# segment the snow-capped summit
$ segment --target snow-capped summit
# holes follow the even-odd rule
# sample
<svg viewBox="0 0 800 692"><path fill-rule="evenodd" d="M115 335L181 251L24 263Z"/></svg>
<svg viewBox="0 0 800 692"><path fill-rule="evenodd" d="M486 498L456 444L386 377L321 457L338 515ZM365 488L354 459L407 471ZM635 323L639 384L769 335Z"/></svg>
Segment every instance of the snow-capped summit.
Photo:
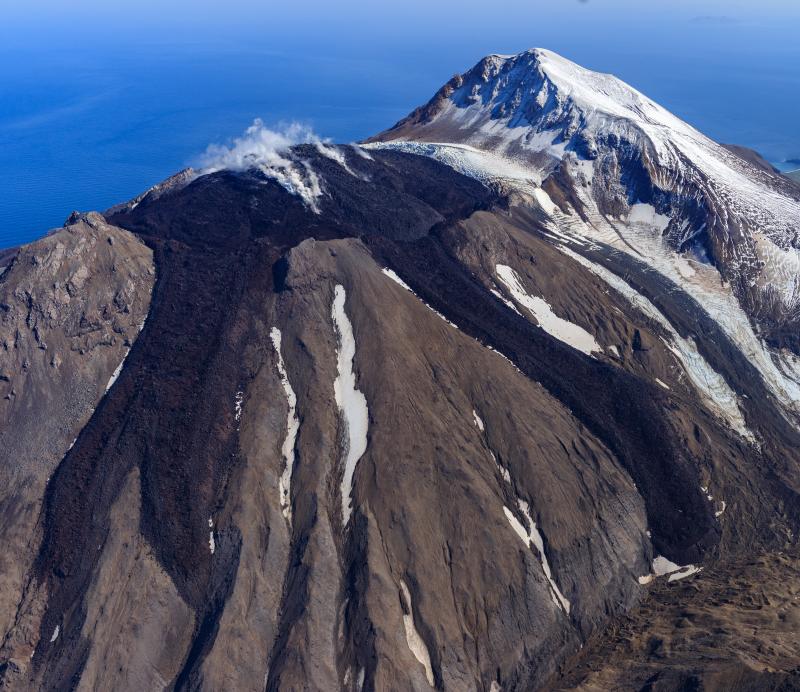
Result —
<svg viewBox="0 0 800 692"><path fill-rule="evenodd" d="M665 127L683 125L680 121L645 96L612 75L589 71L549 50L535 48L513 56L488 55L469 71L450 80L427 105L416 110L384 134L382 138L428 139L435 132L445 134L450 126L456 129L450 135L464 137L473 144L486 143L499 138L509 143L530 144L533 133L555 130L567 139L590 124L610 124L614 118Z"/></svg>
<svg viewBox="0 0 800 692"><path fill-rule="evenodd" d="M794 326L800 323L800 199L797 188L776 172L709 138L615 76L588 70L548 50L536 48L511 56L489 55L464 74L453 77L429 102L371 141L379 145L430 155L482 180L525 192L542 206L560 230L602 238L623 236L644 213L651 227L650 239L627 234L625 247L647 257L646 245L655 239L668 251L715 268L764 336L776 345L800 346Z"/></svg>

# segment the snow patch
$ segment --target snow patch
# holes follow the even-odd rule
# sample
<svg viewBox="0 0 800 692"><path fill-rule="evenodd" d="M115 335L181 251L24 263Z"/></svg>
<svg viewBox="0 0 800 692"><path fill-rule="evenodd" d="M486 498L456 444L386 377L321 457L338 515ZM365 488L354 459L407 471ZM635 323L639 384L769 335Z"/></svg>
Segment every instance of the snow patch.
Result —
<svg viewBox="0 0 800 692"><path fill-rule="evenodd" d="M519 277L513 269L506 265L496 264L496 274L509 290L516 301L530 311L542 329L561 341L590 356L593 352L603 352L602 348L590 333L581 327L557 316L547 302L539 297L529 295L525 290Z"/></svg>
<svg viewBox="0 0 800 692"><path fill-rule="evenodd" d="M409 292L413 295L432 312L450 326L458 330L459 328L456 324L452 322L430 305L423 300L392 270L388 268L383 268L382 273ZM504 354L489 346L479 341L480 345L504 359L518 372L522 373L513 361ZM511 304L512 309L519 314L519 311Z"/></svg>
<svg viewBox="0 0 800 692"><path fill-rule="evenodd" d="M702 567L698 567L693 565L690 565L683 567L678 571L671 574L668 578L668 582L678 581L691 575L702 571Z"/></svg>
<svg viewBox="0 0 800 692"><path fill-rule="evenodd" d="M511 309L518 314L521 315L515 304L510 300L501 294L497 289L491 288L490 291L495 296Z"/></svg>
<svg viewBox="0 0 800 692"><path fill-rule="evenodd" d="M391 279L406 290L415 295L416 295L409 285L400 278L392 269L388 268L383 268L382 273Z"/></svg>
<svg viewBox="0 0 800 692"><path fill-rule="evenodd" d="M513 529L528 548L535 547L538 554L543 571L550 585L551 597L555 605L566 613L570 613L570 602L564 597L553 578L551 570L544 548L543 538L531 516L529 506L524 500L518 499L518 507L531 528L527 530L508 507L503 507L504 512Z"/></svg>
<svg viewBox="0 0 800 692"><path fill-rule="evenodd" d="M435 684L429 651L424 641L416 629L413 616L413 607L410 593L404 581L400 580L400 584L404 607L403 619L407 642L409 648L420 664L424 667L427 681L432 688Z"/></svg>
<svg viewBox="0 0 800 692"><path fill-rule="evenodd" d="M353 365L356 349L352 326L345 310L346 291L342 285L336 285L334 291L334 299L331 312L338 338L337 359L337 376L334 383L335 400L344 419L346 432L344 473L341 485L342 513L343 526L347 526L351 513L351 495L353 479L357 463L367 449L368 409L366 399L361 391L356 388L356 381Z"/></svg>
<svg viewBox="0 0 800 692"><path fill-rule="evenodd" d="M662 556L658 556L653 560L652 569L655 576L663 576L677 570L681 569L681 567L675 563Z"/></svg>
<svg viewBox="0 0 800 692"><path fill-rule="evenodd" d="M474 409L472 410L474 422L477 428L483 433L485 429L485 426L482 420Z"/></svg>
<svg viewBox="0 0 800 692"><path fill-rule="evenodd" d="M661 232L665 231L671 220L669 216L659 214L651 204L638 203L631 206L629 215L628 222L632 224L643 224L656 229Z"/></svg>
<svg viewBox="0 0 800 692"><path fill-rule="evenodd" d="M59 635L60 631L60 625L56 625L49 641L51 643L55 642Z"/></svg>
<svg viewBox="0 0 800 692"><path fill-rule="evenodd" d="M242 412L243 396L243 391L238 391L235 396L234 402L235 406L235 410L234 411L235 415L235 419L238 423L240 420Z"/></svg>
<svg viewBox="0 0 800 692"><path fill-rule="evenodd" d="M296 405L297 401L295 393L290 383L282 355L282 332L276 327L272 327L270 334L272 343L277 355L277 369L286 398L288 407L286 436L282 445L282 454L284 461L284 467L279 480L279 499L283 516L291 522L291 482L295 453L296 438L299 430L299 420L296 414Z"/></svg>
<svg viewBox="0 0 800 692"><path fill-rule="evenodd" d="M118 378L122 371L125 362L129 354L131 349L127 348L124 353L122 359L117 367L113 372L105 388L105 394L109 391ZM146 323L149 313L137 327L137 336L141 333Z"/></svg>
<svg viewBox="0 0 800 692"><path fill-rule="evenodd" d="M208 522L208 526L210 530L209 535L209 546L210 552L213 556L216 547L215 540L213 528L213 518L209 516Z"/></svg>
<svg viewBox="0 0 800 692"><path fill-rule="evenodd" d="M547 193L541 188L536 188L534 191L534 197L542 208L548 215L553 216L557 209L557 207Z"/></svg>
<svg viewBox="0 0 800 692"><path fill-rule="evenodd" d="M651 574L640 577L638 579L639 584L644 585L648 584L656 578L669 575L668 582L677 581L703 570L703 568L693 565L680 566L666 558L662 556L657 556L653 561Z"/></svg>
<svg viewBox="0 0 800 692"><path fill-rule="evenodd" d="M489 450L489 452L496 467L501 476L506 483L511 484L511 478L509 470L500 464L497 459L493 451Z"/></svg>
<svg viewBox="0 0 800 692"><path fill-rule="evenodd" d="M129 352L129 348L125 353L122 360L113 372L107 384L105 390L105 394L109 391L113 385L117 380L122 371L124 364Z"/></svg>

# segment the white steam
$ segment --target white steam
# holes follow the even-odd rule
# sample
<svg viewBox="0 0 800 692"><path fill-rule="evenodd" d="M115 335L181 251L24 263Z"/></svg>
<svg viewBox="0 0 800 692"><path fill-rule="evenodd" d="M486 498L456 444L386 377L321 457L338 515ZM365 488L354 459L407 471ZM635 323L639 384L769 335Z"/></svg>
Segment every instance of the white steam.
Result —
<svg viewBox="0 0 800 692"><path fill-rule="evenodd" d="M281 124L276 130L268 129L260 119L255 119L252 125L246 129L243 135L234 139L230 146L215 144L209 145L201 160L203 174L225 169L236 171L242 171L261 166L287 166L293 162L284 156L292 146L304 143L316 143L320 141L311 128L300 123Z"/></svg>
<svg viewBox="0 0 800 692"><path fill-rule="evenodd" d="M256 119L251 126L247 128L242 136L235 138L229 146L214 144L209 146L200 159L200 176L222 170L243 171L255 169L282 185L289 193L299 196L313 211L318 212L317 199L322 193L319 178L306 161L300 159L290 151L292 146L307 143L322 145L322 140L306 125L295 123L280 125L274 130L267 128L260 119Z"/></svg>

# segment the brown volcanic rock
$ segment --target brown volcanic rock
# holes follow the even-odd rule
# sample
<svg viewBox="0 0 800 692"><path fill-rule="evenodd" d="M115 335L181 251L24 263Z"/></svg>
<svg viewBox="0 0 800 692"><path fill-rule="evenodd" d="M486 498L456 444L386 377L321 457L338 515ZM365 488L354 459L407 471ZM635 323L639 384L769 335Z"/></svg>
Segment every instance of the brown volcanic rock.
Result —
<svg viewBox="0 0 800 692"><path fill-rule="evenodd" d="M151 252L128 232L107 224L100 215L89 214L41 240L19 248L0 278L0 395L0 503L2 554L0 561L0 627L4 640L4 655L14 658L30 655L37 642L30 631L18 641L16 632L31 627L20 621L24 593L31 594L36 585L29 572L41 539L40 512L47 482L103 396L110 379L132 345L146 317L155 276Z"/></svg>
<svg viewBox="0 0 800 692"><path fill-rule="evenodd" d="M659 690L702 689L711 691L744 690L795 690L800 684L800 597L800 573L797 553L773 553L765 555L753 555L723 562L681 582L659 585L627 616L614 623L607 637L599 638L583 651L574 663L572 672L563 680L555 682L547 689L596 691L612 689L636 689Z"/></svg>
<svg viewBox="0 0 800 692"><path fill-rule="evenodd" d="M183 656L189 645L194 628L194 613L181 598L168 576L159 565L152 551L140 532L140 486L138 469L133 469L110 514L109 539L104 546L94 581L88 591L86 601L87 613L83 635L91 643L77 690L141 689L163 689L179 672Z"/></svg>
<svg viewBox="0 0 800 692"><path fill-rule="evenodd" d="M434 678L448 688L492 683L499 665L501 677L527 686L552 671L552 651L569 643L576 649L579 631L590 631L606 610L636 599L636 571L646 570L643 513L635 490L608 454L561 406L504 359L453 327L380 271L363 247L352 242L314 243L307 241L291 252L285 289L278 295L305 309L285 311L294 324L303 324L302 351L294 355L291 338L285 341L287 369L297 382L298 410L302 420L294 482L312 490L313 498L295 492L295 541L306 545L305 610L291 626L286 647L274 656L269 678L282 688L318 678L319 666L327 659L340 676L362 669L378 689L425 689L424 672L405 644L400 581L406 583L411 593L416 626L430 654ZM370 403L369 450L358 463L354 484L354 512L347 531L342 531L337 487L340 474L336 451L317 433L307 453L303 429L331 430L331 421L314 423L320 413L333 414L334 340L329 315L334 283L344 285L356 343L357 384ZM546 539L552 566L568 599L590 587L594 595L579 597L569 618L554 605L537 557L523 545L505 515L503 506L517 508L518 498L528 501ZM579 487L589 487L594 504L578 516L562 501ZM588 542L595 545L596 564L581 566L577 555ZM312 526L302 522L304 503L313 499L316 515ZM328 384L320 392L305 396L306 378ZM595 522L598 515L615 528L613 534L598 535ZM345 634L345 643L325 639L332 622ZM339 561L364 574L350 581ZM327 348L319 352L317 331L327 332ZM366 641L355 622L371 622ZM314 669L297 664L315 652ZM343 604L345 611L330 610L330 597ZM309 369L292 364L299 355ZM623 573L616 572L619 564L630 565ZM496 662L482 669L478 660ZM319 479L307 486L304 475ZM483 652L474 660L473 647Z"/></svg>

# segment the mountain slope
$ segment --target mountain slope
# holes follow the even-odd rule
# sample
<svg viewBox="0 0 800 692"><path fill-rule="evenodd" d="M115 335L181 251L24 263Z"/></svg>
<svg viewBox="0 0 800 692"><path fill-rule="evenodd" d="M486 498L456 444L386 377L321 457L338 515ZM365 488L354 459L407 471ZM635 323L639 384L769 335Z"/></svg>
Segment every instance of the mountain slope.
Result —
<svg viewBox="0 0 800 692"><path fill-rule="evenodd" d="M442 88L428 104L371 141L393 143L410 151L421 150L421 142L434 143L428 155L470 157L452 145L477 150L468 166L480 168L485 176L516 181L516 185L576 216L586 223L581 235L600 238L618 234L642 255L650 249L629 224L647 220L651 236L663 235L664 246L717 269L761 334L774 345L799 349L796 338L800 307L798 219L800 215L800 193L781 176L715 143L615 77L588 71L549 51L536 49L514 56L489 56Z"/></svg>
<svg viewBox="0 0 800 692"><path fill-rule="evenodd" d="M155 276L152 253L130 233L106 223L98 213L72 218L68 227L18 250L0 279L0 394L2 398L0 433L0 509L3 550L0 589L0 628L4 634L3 657L10 668L29 658L39 639L31 629L16 627L19 611L39 612L48 594L36 588L31 578L38 545L42 539L41 508L62 458L86 436L86 427L97 409L106 405L109 393L147 317Z"/></svg>
<svg viewBox="0 0 800 692"><path fill-rule="evenodd" d="M37 377L41 414L12 407L0 431L24 455L36 452L29 429L54 447L26 491L17 454L3 457L2 470L10 480L4 514L13 552L0 589L0 682L9 689L525 690L536 689L772 689L797 683L798 659L791 632L798 615L795 581L800 527L800 437L793 355L761 340L714 264L690 263L652 227L659 213L628 201L624 223L601 211L627 183L642 191L661 164L642 171L650 135L631 131L630 117L667 118L609 78L580 76L584 88L603 91L610 104L587 121L586 94L578 89L569 104L556 90L552 54L534 52L508 59L491 56L392 131L404 140L349 147L310 142L231 169L185 171L101 216L90 213L36 245L21 248L0 277L6 358ZM20 335L32 331L31 353L41 361L58 340L22 314L29 300L63 281L61 264L36 260L45 248L85 234L104 252L70 251L69 271L98 278L83 284L91 305L102 305L99 334L110 360L72 348L70 359L90 358L97 382L116 374L109 390L91 385L85 404L43 365L25 369ZM683 161L680 181L660 193L678 219L692 189L698 215L715 185ZM558 152L532 151L542 89L553 97L543 121L565 127ZM593 133L597 158L580 158L573 147ZM752 185L768 184L742 158L729 152ZM93 314L77 297L56 315ZM571 175L578 169L595 181L584 190ZM67 406L69 427L52 412ZM9 388L22 376L6 367ZM631 251L631 239L654 252Z"/></svg>

